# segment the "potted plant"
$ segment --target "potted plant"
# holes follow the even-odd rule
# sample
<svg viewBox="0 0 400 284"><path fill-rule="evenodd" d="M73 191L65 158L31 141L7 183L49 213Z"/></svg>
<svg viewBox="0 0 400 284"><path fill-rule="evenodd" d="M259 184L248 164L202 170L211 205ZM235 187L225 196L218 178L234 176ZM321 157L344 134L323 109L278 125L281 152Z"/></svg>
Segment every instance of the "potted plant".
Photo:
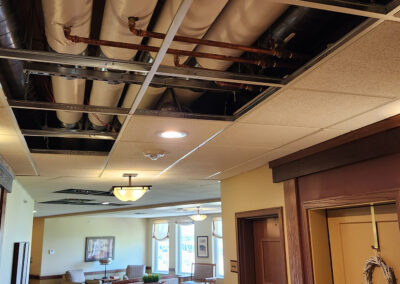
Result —
<svg viewBox="0 0 400 284"><path fill-rule="evenodd" d="M160 279L160 276L157 274L150 274L143 276L143 282L146 283L152 283L157 284L155 283L159 284L158 283Z"/></svg>

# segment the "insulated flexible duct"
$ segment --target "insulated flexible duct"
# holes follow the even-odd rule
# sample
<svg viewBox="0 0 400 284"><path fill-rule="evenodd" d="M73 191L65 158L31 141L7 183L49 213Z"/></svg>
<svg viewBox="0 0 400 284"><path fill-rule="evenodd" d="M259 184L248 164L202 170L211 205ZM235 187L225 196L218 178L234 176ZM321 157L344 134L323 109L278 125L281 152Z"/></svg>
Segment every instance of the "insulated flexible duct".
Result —
<svg viewBox="0 0 400 284"><path fill-rule="evenodd" d="M149 23L157 2L156 0L107 0L105 6L102 23L100 39L114 41L138 44L142 41L141 37L134 36L130 31L128 27L128 17L138 17L137 28L146 29ZM112 106L116 107L118 103L125 84L110 84L106 82L98 81L94 81L90 97L89 105L106 106ZM138 50L124 49L113 47L101 46L101 53L108 58L124 60L131 60L136 54ZM95 129L103 129L112 119L112 115L101 115L89 114L89 119Z"/></svg>
<svg viewBox="0 0 400 284"><path fill-rule="evenodd" d="M19 37L17 24L16 19L15 11L12 6L12 1L6 0L2 0L0 3L0 43L1 47L12 48L23 48ZM8 87L12 94L13 98L23 99L25 87L24 86L24 81L23 62L15 60L1 60L1 64L0 68Z"/></svg>
<svg viewBox="0 0 400 284"><path fill-rule="evenodd" d="M177 35L198 38L202 38L208 30L228 1L229 0L195 0L192 4L177 32ZM165 2L163 7L153 29L154 32L167 33L169 27L180 5L181 0L170 0ZM139 106L142 109L150 108L156 104L164 92L166 88L161 88L149 87ZM124 100L122 107L129 108L133 103L140 88L138 85L130 85ZM173 41L169 48L185 50L194 50L197 44L193 44ZM202 93L182 89L181 93L187 95L179 97L179 101L187 102L189 97L191 101ZM162 65L174 66L174 57L167 54L164 58ZM148 46L161 46L163 40L154 38L150 38L148 42ZM122 124L124 120L124 116L119 116L119 120ZM186 57L181 57L180 62L186 61ZM149 53L154 58L157 53ZM181 91L176 89L175 92Z"/></svg>
<svg viewBox="0 0 400 284"><path fill-rule="evenodd" d="M80 43L74 43L66 39L64 35L64 27L70 27L73 33L80 36L88 37L90 33L90 29L92 12L92 0L42 0L46 36L49 46L55 51L60 53L75 54L82 54L86 49L88 44ZM60 77L52 77L52 85L55 102L60 103L83 104L84 100L85 84L85 79L72 79ZM57 111L57 117L62 122L65 127L75 127L76 123L81 119L82 115L81 113L62 111Z"/></svg>
<svg viewBox="0 0 400 284"><path fill-rule="evenodd" d="M262 0L231 0L227 6L223 11L207 34L204 39L238 44L247 45L251 45L255 41L276 21L278 17L282 15L288 7L288 5ZM217 60L212 60L204 58L195 58L201 67L211 69L224 71L230 67L232 62ZM207 53L223 54L229 56L239 57L243 52L239 50L230 49L201 45L195 51Z"/></svg>

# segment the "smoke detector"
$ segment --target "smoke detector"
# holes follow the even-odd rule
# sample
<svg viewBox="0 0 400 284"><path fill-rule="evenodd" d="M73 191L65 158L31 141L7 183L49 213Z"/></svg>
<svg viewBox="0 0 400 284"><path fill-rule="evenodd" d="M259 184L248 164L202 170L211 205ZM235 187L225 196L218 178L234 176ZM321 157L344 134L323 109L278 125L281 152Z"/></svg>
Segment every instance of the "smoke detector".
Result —
<svg viewBox="0 0 400 284"><path fill-rule="evenodd" d="M162 158L167 154L164 152L145 152L144 155L145 157L150 159L154 161L158 160L158 159Z"/></svg>

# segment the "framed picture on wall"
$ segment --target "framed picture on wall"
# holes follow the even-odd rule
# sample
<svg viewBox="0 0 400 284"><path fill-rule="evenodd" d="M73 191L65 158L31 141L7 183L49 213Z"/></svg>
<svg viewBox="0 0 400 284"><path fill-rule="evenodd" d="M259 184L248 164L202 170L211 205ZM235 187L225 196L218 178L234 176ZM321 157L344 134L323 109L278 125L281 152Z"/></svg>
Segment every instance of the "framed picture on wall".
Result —
<svg viewBox="0 0 400 284"><path fill-rule="evenodd" d="M115 237L86 237L85 256L85 262L89 262L98 261L101 259L109 258L114 259L115 241Z"/></svg>
<svg viewBox="0 0 400 284"><path fill-rule="evenodd" d="M197 257L202 258L207 258L209 257L208 246L208 236L197 236Z"/></svg>

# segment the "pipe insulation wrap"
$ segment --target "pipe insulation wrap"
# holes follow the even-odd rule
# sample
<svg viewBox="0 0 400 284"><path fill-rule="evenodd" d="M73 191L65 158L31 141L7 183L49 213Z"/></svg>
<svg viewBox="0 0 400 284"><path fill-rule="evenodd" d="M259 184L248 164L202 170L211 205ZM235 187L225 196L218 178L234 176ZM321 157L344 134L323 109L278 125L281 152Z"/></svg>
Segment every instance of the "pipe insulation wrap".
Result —
<svg viewBox="0 0 400 284"><path fill-rule="evenodd" d="M85 79L68 79L63 77L53 76L51 79L53 88L54 98L57 103L79 104L83 104L84 99L85 83ZM57 111L57 116L59 120L63 122L65 126L72 126L80 120L82 116L82 113L77 112Z"/></svg>
<svg viewBox="0 0 400 284"><path fill-rule="evenodd" d="M71 54L80 54L86 50L88 44L82 43L74 43L66 39L64 35L64 27L70 27L72 34L84 37L89 37L90 33L92 13L92 0L42 0L44 18L47 41L50 47L57 52Z"/></svg>
<svg viewBox="0 0 400 284"><path fill-rule="evenodd" d="M290 5L276 3L264 0L231 0L203 39L246 45L252 45L285 11ZM196 58L197 62L204 68L223 71L229 68L232 64L232 62L202 58ZM240 57L244 51L201 45L195 51L207 53L223 54L227 56Z"/></svg>
<svg viewBox="0 0 400 284"><path fill-rule="evenodd" d="M73 34L85 37L89 37L90 33L92 13L92 0L42 0L42 3L47 41L50 47L57 52L69 54L82 54L86 49L88 44L82 43L74 43L66 39L64 33L64 27L70 27ZM85 80L81 79L67 79L59 77L52 77L52 84L55 102L59 103L84 104ZM57 118L67 127L74 127L82 117L82 113L75 113L63 111L57 111Z"/></svg>
<svg viewBox="0 0 400 284"><path fill-rule="evenodd" d="M135 17L139 18L136 24L138 28L146 30L158 1L154 0L107 0L105 5L100 36L100 40L105 40L130 43L135 44L140 44L143 38L133 35L129 29L128 17ZM106 82L94 81L90 96L89 105L106 106L117 106L123 90L124 84L109 84ZM100 46L102 53L108 58L124 60L130 60L136 55L137 50L126 49L104 46ZM113 116L109 115L99 115L89 114L89 119L95 128L100 129L110 122Z"/></svg>
<svg viewBox="0 0 400 284"><path fill-rule="evenodd" d="M202 39L208 30L225 6L228 0L197 0L193 2L177 32L176 35ZM152 31L160 33L167 33L168 29L172 22L182 0L170 0L165 2ZM139 106L140 109L150 109L157 103L167 88L161 88L149 87ZM188 105L203 93L195 92L188 90L181 89L176 91L177 96L179 101L185 101ZM137 94L140 89L137 85L130 85L124 100L122 107L129 108L131 107ZM198 46L195 44L173 41L169 48L192 51ZM167 54L162 61L162 65L174 66L174 56ZM153 46L160 47L162 43L162 39L149 38L148 45ZM124 116L117 117L122 124L125 119ZM179 62L183 62L188 58L182 55ZM154 58L156 54L154 51L149 54ZM136 23L136 28L141 29Z"/></svg>

